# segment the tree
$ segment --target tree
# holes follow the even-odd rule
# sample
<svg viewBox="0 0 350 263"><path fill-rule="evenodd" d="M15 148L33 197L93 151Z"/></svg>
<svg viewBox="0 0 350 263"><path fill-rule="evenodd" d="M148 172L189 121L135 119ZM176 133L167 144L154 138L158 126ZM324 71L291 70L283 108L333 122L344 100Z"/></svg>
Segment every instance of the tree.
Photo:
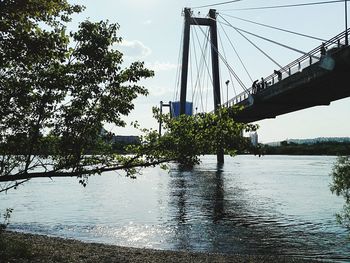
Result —
<svg viewBox="0 0 350 263"><path fill-rule="evenodd" d="M338 196L342 196L345 200L345 205L344 203L343 211L336 215L339 222L345 226L350 229L350 156L341 156L343 157L338 157L337 161L334 166L331 174L332 178L331 191Z"/></svg>
<svg viewBox="0 0 350 263"><path fill-rule="evenodd" d="M84 7L70 4L65 0L0 0L0 178L0 182L10 182L1 185L0 191L6 191L36 177L62 177L66 176L79 177L79 182L85 186L87 176L108 171L124 169L128 175L134 174L136 167L152 166L174 160L187 165L198 163L198 155L214 150L220 144L228 149L241 144L241 131L256 129L253 125L236 124L231 117L238 109L222 110L216 114L205 114L194 117L182 116L177 119L172 119L155 111L155 117L164 121L167 132L161 139L155 131L146 131L141 144L132 148L134 156L122 156L114 154L106 136L100 132L106 122L122 127L127 124L121 118L128 115L134 107L133 101L138 95L148 95L147 89L138 83L141 79L152 77L153 72L145 68L143 62L134 62L128 67L122 69L122 54L112 46L122 40L116 35L119 25L103 21L95 23L83 21L76 32L66 32L66 26L72 14L81 12Z"/></svg>

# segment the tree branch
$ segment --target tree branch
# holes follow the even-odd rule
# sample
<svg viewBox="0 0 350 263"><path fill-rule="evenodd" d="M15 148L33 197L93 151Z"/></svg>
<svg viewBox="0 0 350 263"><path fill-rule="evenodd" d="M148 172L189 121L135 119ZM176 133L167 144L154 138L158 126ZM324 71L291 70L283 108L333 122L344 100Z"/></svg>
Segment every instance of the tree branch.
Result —
<svg viewBox="0 0 350 263"><path fill-rule="evenodd" d="M76 177L84 175L92 175L107 172L121 170L125 170L139 167L141 168L152 167L163 163L167 163L173 161L169 159L165 159L163 160L159 160L152 162L143 163L125 164L119 166L109 167L96 168L89 170L82 171L66 172L53 171L47 172L39 172L27 173L8 175L0 176L0 182L5 182L21 180L28 180L32 178L43 178L66 177Z"/></svg>
<svg viewBox="0 0 350 263"><path fill-rule="evenodd" d="M24 184L24 183L29 181L31 179L29 178L27 179L26 179L20 182L16 182L10 186L0 189L0 193L5 192L6 192L11 189L16 189L19 185Z"/></svg>

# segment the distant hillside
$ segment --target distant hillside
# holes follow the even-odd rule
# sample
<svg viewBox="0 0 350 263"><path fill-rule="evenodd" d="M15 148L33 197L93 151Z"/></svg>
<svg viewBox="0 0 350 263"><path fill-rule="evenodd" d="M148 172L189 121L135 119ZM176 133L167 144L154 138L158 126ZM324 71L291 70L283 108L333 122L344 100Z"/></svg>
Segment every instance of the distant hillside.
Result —
<svg viewBox="0 0 350 263"><path fill-rule="evenodd" d="M322 138L308 139L293 139L287 140L280 142L276 142L263 145L262 147L264 154L269 154L302 155L350 155L350 138L346 137L320 137Z"/></svg>
<svg viewBox="0 0 350 263"><path fill-rule="evenodd" d="M307 139L288 139L283 141L277 142L266 143L266 145L271 146L279 146L282 144L302 144L311 145L321 143L350 143L350 137L317 137L319 138Z"/></svg>

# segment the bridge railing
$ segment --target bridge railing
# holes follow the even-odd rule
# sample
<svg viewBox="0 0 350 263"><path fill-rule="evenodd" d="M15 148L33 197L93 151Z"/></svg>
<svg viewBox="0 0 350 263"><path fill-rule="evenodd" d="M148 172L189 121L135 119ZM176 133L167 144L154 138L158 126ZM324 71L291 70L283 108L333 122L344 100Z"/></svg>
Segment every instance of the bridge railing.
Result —
<svg viewBox="0 0 350 263"><path fill-rule="evenodd" d="M325 42L311 51L278 70L281 73L280 78L276 72L272 74L263 79L263 83L261 82L257 83L260 89L266 89L282 80L283 80L296 73L301 71L306 68L314 64L320 60L322 56L323 52L333 50L331 49L342 47L347 42L345 38L350 34L350 28ZM225 107L229 107L237 104L247 99L253 92L253 86L245 91L239 94L222 105Z"/></svg>

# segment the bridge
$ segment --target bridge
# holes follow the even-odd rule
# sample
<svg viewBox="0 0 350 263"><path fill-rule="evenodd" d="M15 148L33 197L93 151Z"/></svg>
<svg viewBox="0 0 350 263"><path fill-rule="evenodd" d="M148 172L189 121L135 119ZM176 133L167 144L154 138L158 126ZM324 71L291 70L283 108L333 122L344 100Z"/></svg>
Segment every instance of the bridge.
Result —
<svg viewBox="0 0 350 263"><path fill-rule="evenodd" d="M275 118L276 116L316 106L328 105L333 101L348 97L350 96L350 47L346 42L346 38L350 30L341 33L320 46L314 49L307 54L292 62L273 74L256 83L252 87L226 102L221 106L228 107L238 105L244 106L243 110L234 118L238 121L245 123L253 122L269 118Z"/></svg>
<svg viewBox="0 0 350 263"><path fill-rule="evenodd" d="M350 48L348 41L349 29L328 40L324 40L322 44L307 53L259 36L261 38L303 54L302 56L283 67L270 58L279 67L274 73L253 83L251 87L247 88L233 71L237 81L245 90L231 99L222 103L222 91L220 85L219 59L224 59L218 48L217 21L218 13L211 8L207 17L194 17L192 9L184 8L185 23L183 41L181 83L180 108L179 114L185 114L189 65L190 37L190 26L203 27L209 27L209 34L206 39L210 44L211 56L214 111L220 107L243 106L243 110L234 118L239 122L248 123L275 117L284 114L315 106L328 105L333 101L350 96L349 74L350 70ZM225 25L232 26L239 34L247 33L256 36L258 35L234 27L223 17ZM225 65L230 68L229 63L224 61Z"/></svg>
<svg viewBox="0 0 350 263"><path fill-rule="evenodd" d="M350 47L348 43L350 30L347 26L347 1L345 1L345 31L327 40L267 25L244 19L236 18L244 21L298 35L315 39L322 43L308 53L262 36L247 31L236 27L219 14L214 9L210 9L207 17L194 17L191 8L185 8L183 12L185 20L182 41L182 64L180 76L181 88L179 102L165 104L178 110L175 114L188 114L188 106L194 102L187 103L187 90L189 71L190 67L189 62L191 32L191 27L199 27L205 37L203 42L208 42L210 47L211 73L210 77L213 90L214 112L222 107L242 106L242 110L236 115L232 116L237 122L249 123L265 119L274 118L280 115L316 106L328 105L333 101L348 97L350 97ZM230 65L225 56L219 51L217 25L219 16L225 21L220 24L231 27L257 49L277 65L277 70L272 70L273 74L259 80L253 81L243 62L226 33L227 38L248 75L251 81L251 86L247 87ZM302 56L283 67L278 63L255 43L249 39L247 35L253 36L302 54ZM239 85L243 88L243 92L229 99L227 91L226 102L222 102L222 96L221 79L218 59L222 60ZM205 57L206 50L200 50L203 58L199 64L196 60L197 67L207 65L207 72L210 73ZM224 161L222 148L217 150L218 162ZM208 27L207 33L204 32L203 27ZM226 83L228 89L229 79Z"/></svg>

